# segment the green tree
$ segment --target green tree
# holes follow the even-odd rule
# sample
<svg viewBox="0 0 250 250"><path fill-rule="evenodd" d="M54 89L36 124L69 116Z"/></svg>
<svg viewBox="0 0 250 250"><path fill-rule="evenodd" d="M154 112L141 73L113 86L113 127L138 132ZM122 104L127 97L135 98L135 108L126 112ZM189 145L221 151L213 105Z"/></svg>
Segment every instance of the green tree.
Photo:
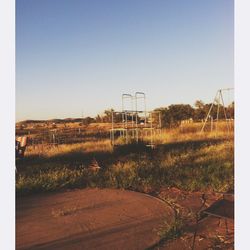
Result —
<svg viewBox="0 0 250 250"><path fill-rule="evenodd" d="M182 120L193 118L194 114L194 110L192 106L188 104L176 104L174 105L170 105L169 107L156 109L155 111L160 111L161 113L162 126L171 128L174 127L179 126Z"/></svg>
<svg viewBox="0 0 250 250"><path fill-rule="evenodd" d="M206 104L204 104L204 102L200 100L197 100L194 105L195 107L194 111L194 115L193 119L197 121L198 120L206 119L205 118L208 111L208 108Z"/></svg>

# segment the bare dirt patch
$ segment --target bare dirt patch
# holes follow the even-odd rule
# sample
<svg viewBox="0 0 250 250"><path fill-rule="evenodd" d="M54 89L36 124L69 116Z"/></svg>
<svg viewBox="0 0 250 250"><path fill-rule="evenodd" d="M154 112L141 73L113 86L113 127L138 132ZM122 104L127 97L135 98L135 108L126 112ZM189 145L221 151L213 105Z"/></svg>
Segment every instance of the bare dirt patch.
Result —
<svg viewBox="0 0 250 250"><path fill-rule="evenodd" d="M129 191L110 189L85 189L59 193L34 195L27 197L18 198L16 202L16 243L17 249L144 249L153 245L159 241L158 231L164 220L172 223L174 216L172 208L165 203L151 196Z"/></svg>
<svg viewBox="0 0 250 250"><path fill-rule="evenodd" d="M174 239L167 239L151 248L150 249L164 250L187 249L197 250L218 249L234 249L234 219L227 219L213 216L209 216L204 219L197 222L197 217L202 210L207 208L216 202L222 199L224 195L213 192L189 192L174 188L162 188L157 196L159 197L167 202L176 210L177 210L183 222L183 232L181 236ZM233 196L225 196L225 200L234 200ZM224 207L226 215L227 207Z"/></svg>

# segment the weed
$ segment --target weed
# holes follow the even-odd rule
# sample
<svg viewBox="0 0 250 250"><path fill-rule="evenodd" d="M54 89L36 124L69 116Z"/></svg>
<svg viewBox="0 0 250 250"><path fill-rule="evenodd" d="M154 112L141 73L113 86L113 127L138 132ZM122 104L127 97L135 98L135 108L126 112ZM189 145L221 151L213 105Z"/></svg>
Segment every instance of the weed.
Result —
<svg viewBox="0 0 250 250"><path fill-rule="evenodd" d="M158 234L160 235L161 241L163 241L172 240L180 237L183 233L184 232L183 228L184 224L183 221L180 216L177 216L174 221L173 223L169 224L165 222Z"/></svg>

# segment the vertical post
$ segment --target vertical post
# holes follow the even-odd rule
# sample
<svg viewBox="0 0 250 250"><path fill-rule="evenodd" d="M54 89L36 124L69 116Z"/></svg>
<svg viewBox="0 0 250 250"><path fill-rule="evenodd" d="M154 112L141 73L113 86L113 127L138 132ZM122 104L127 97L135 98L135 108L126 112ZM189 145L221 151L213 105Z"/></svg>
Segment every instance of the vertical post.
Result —
<svg viewBox="0 0 250 250"><path fill-rule="evenodd" d="M220 94L221 90L219 90L218 92L218 96L219 95L217 104L218 104L217 110L216 123L216 134L218 129L219 116L220 102Z"/></svg>
<svg viewBox="0 0 250 250"><path fill-rule="evenodd" d="M141 92L136 92L135 94L135 98L136 112L137 116L135 117L137 118L136 123L137 139L137 143L138 141L138 112L140 112L144 113L144 127L146 127L146 102L145 93ZM143 98L144 100L144 112L143 110L139 111L138 110L138 105L137 105L138 103L137 102L140 97L139 94L140 95L144 96L140 98Z"/></svg>
<svg viewBox="0 0 250 250"><path fill-rule="evenodd" d="M124 93L122 96L122 123L123 129L125 129L125 123L124 110ZM124 131L122 133L124 137Z"/></svg>
<svg viewBox="0 0 250 250"><path fill-rule="evenodd" d="M150 119L151 117L150 121L151 119L151 148L153 145L153 129L152 116L152 111L150 114Z"/></svg>
<svg viewBox="0 0 250 250"><path fill-rule="evenodd" d="M146 114L147 116L146 105L146 96L144 93L144 116L145 114L144 123L144 127L146 127L147 119Z"/></svg>
<svg viewBox="0 0 250 250"><path fill-rule="evenodd" d="M124 122L125 122L124 113L122 111L122 123L123 129L125 127Z"/></svg>
<svg viewBox="0 0 250 250"><path fill-rule="evenodd" d="M134 120L133 115L133 96L131 96L131 109L130 113L131 117L131 124L132 130L134 125L133 122L134 124L133 118Z"/></svg>
<svg viewBox="0 0 250 250"><path fill-rule="evenodd" d="M203 132L207 121L209 116L211 112L217 97L218 93L218 92L217 90L216 95L212 104L206 117L204 123L202 127L201 132Z"/></svg>
<svg viewBox="0 0 250 250"><path fill-rule="evenodd" d="M123 114L122 112L123 128L123 137L127 136L126 137L126 141L128 141L128 137L129 135L128 130L129 128L128 115L132 112L133 108L133 96L130 94L122 94L122 110ZM129 109L125 109L125 102L124 104L125 99L128 99L126 98L130 98L130 111ZM133 112L132 114L132 119L131 124L132 122L132 128L133 126L133 122L134 124L133 118L134 120L133 116Z"/></svg>
<svg viewBox="0 0 250 250"><path fill-rule="evenodd" d="M126 144L128 144L128 114L125 110L125 132L126 140Z"/></svg>
<svg viewBox="0 0 250 250"><path fill-rule="evenodd" d="M111 132L112 130L111 137L111 144L114 145L114 121L113 110L112 113L112 125Z"/></svg>
<svg viewBox="0 0 250 250"><path fill-rule="evenodd" d="M225 106L222 94L222 90L220 93L223 107L224 113L224 114L226 121L228 132L228 134L230 130L228 122L226 113Z"/></svg>
<svg viewBox="0 0 250 250"><path fill-rule="evenodd" d="M137 103L136 105L136 141L138 144L138 118L137 107Z"/></svg>
<svg viewBox="0 0 250 250"><path fill-rule="evenodd" d="M210 116L211 122L211 133L213 130L213 116Z"/></svg>
<svg viewBox="0 0 250 250"><path fill-rule="evenodd" d="M128 128L127 127L127 114L125 110L124 115L124 119L125 117L124 124L124 129Z"/></svg>
<svg viewBox="0 0 250 250"><path fill-rule="evenodd" d="M134 140L135 135L134 126L134 110L132 110L132 135L131 135Z"/></svg>

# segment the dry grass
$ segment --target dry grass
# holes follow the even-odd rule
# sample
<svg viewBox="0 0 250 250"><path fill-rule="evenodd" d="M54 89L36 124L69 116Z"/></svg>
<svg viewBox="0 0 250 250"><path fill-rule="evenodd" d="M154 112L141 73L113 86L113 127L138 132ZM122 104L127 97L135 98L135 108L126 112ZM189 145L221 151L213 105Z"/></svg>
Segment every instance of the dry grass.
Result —
<svg viewBox="0 0 250 250"><path fill-rule="evenodd" d="M17 173L16 190L20 194L57 190L68 188L101 187L109 187L130 189L145 192L152 192L157 190L161 187L175 187L186 190L207 190L226 191L234 188L234 143L233 132L228 133L222 123L219 132L197 132L197 123L188 127L162 131L162 135L156 135L156 141L161 145L152 151L142 148L136 149L133 144L126 146L123 151L113 150L109 140L93 138L93 141L74 144L67 144L55 146L43 145L27 148L27 157L20 162L17 162L17 167L21 165L21 171ZM94 157L102 167L100 171L94 172L89 170L88 166ZM29 158L35 159L31 162Z"/></svg>
<svg viewBox="0 0 250 250"><path fill-rule="evenodd" d="M195 140L216 139L214 138L220 139L218 138L225 139L233 139L234 137L234 133L232 125L229 131L228 131L226 122L219 122L217 131L215 130L215 126L214 124L214 129L212 132L208 130L207 131L207 126L204 132L201 132L202 123L198 123L186 124L180 127L172 129L164 129L163 128L162 133L155 133L153 136L153 141L157 144L163 144L177 142L191 141ZM145 137L148 142L150 141L151 137L149 134L147 137Z"/></svg>
<svg viewBox="0 0 250 250"><path fill-rule="evenodd" d="M107 140L102 140L91 142L87 142L72 144L65 144L54 146L55 145L43 144L27 147L26 155L27 157L31 157L36 156L49 158L51 157L63 155L73 153L80 152L84 153L97 152L112 152L112 147L109 140L105 139Z"/></svg>

